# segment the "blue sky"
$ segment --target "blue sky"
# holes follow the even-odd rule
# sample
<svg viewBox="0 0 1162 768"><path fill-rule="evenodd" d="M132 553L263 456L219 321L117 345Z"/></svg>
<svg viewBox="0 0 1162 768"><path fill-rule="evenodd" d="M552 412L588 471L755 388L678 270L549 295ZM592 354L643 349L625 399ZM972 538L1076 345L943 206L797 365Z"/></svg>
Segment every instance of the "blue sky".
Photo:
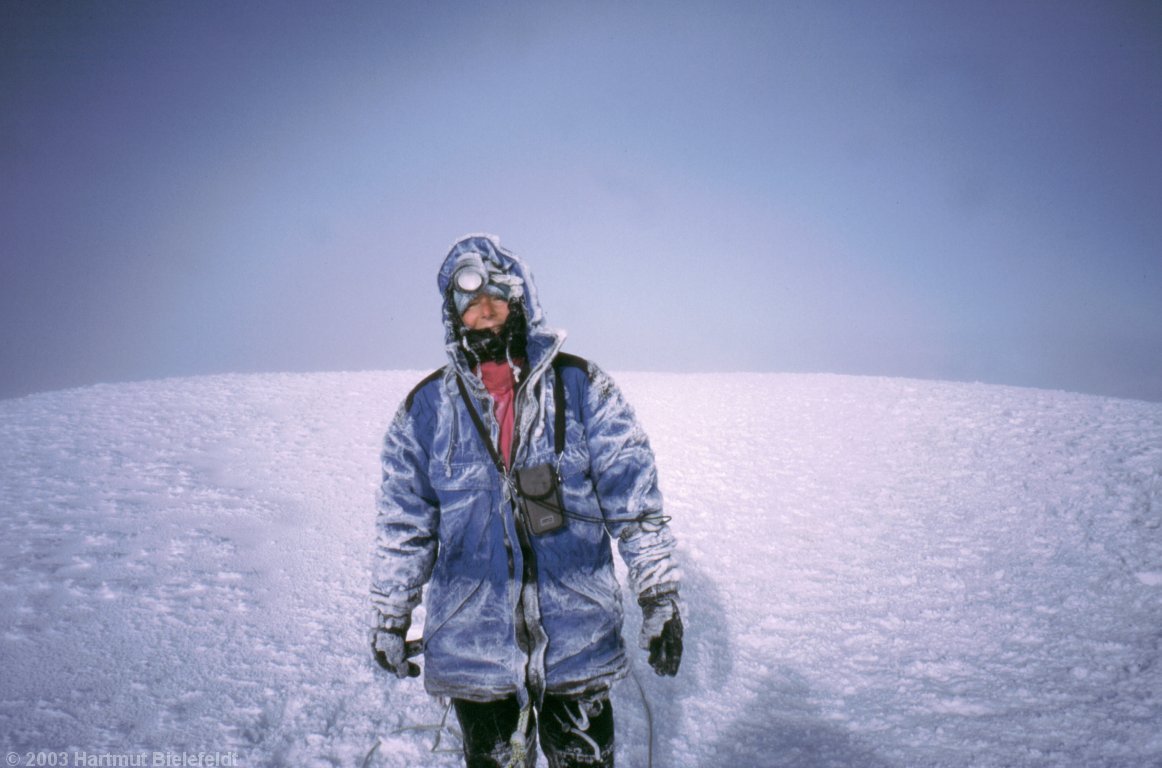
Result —
<svg viewBox="0 0 1162 768"><path fill-rule="evenodd" d="M714 2L504 3L44 2L0 3L0 319L0 397L101 382L225 372L432 368L443 363L435 271L452 240L467 232L490 231L530 263L550 322L570 331L568 349L616 370L828 372L980 381L1162 400L1162 8L1150 2Z"/></svg>

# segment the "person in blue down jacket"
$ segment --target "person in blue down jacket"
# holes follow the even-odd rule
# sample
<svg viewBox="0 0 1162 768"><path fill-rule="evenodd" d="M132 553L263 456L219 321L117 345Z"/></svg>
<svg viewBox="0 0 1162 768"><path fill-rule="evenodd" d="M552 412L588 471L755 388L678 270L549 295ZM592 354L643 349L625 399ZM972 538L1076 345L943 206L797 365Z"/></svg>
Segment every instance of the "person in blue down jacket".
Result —
<svg viewBox="0 0 1162 768"><path fill-rule="evenodd" d="M610 686L628 673L629 662L621 634L623 611L610 542L615 538L644 616L639 642L657 674L676 675L683 647L674 539L664 516L652 449L634 413L612 380L597 365L560 351L565 335L546 326L529 269L493 236L464 237L453 246L438 274L449 363L419 383L401 405L384 439L373 564L373 652L380 665L400 678L419 675L404 639L426 584L426 618L423 631L424 683L429 694L450 699L460 722L467 766L534 766L537 736L550 766L612 766L614 748Z"/></svg>

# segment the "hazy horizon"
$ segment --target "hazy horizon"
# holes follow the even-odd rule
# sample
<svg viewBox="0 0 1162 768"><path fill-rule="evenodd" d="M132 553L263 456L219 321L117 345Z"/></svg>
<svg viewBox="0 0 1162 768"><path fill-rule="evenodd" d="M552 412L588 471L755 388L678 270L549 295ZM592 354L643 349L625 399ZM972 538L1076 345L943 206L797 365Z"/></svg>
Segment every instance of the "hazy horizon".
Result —
<svg viewBox="0 0 1162 768"><path fill-rule="evenodd" d="M96 383L231 372L432 369L444 362L435 273L450 243L465 232L492 232L532 266L549 323L570 331L569 349L611 370L812 372L976 381L1162 401L1162 6L1131 2L933 3L460 3L444 6L363 2L9 2L0 5L0 310L0 398Z"/></svg>

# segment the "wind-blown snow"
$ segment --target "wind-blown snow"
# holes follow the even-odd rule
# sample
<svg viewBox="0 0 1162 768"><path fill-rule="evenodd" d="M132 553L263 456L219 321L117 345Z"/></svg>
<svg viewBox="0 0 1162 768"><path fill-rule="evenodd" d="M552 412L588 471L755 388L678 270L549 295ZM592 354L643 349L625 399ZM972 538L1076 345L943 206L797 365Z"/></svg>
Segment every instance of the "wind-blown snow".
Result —
<svg viewBox="0 0 1162 768"><path fill-rule="evenodd" d="M617 377L651 435L685 573L687 651L678 679L657 679L639 657L634 663L653 712L656 766L1133 766L1162 765L1162 405L995 386L833 376L625 374ZM0 751L18 753L237 752L239 765L458 765L456 756L430 753L436 732L401 728L438 722L444 710L424 694L419 680L390 680L371 662L364 631L379 441L397 404L423 372L208 377L90 388L0 401ZM644 703L631 677L615 690L620 766L646 764ZM626 633L633 643L638 615L630 603Z"/></svg>

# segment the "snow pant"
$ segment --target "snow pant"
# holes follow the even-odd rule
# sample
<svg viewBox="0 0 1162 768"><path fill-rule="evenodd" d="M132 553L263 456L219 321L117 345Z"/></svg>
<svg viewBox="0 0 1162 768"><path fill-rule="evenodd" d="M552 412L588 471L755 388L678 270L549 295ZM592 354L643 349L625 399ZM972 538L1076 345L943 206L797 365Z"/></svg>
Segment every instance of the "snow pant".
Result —
<svg viewBox="0 0 1162 768"><path fill-rule="evenodd" d="M540 712L530 712L526 728L526 767L533 768L536 762L537 735L550 768L614 767L614 726L611 702L606 694L579 699L558 697L546 694ZM514 696L503 700L482 703L453 699L453 704L463 733L464 751L467 768L508 768L513 756L512 738L520 720L520 708Z"/></svg>

